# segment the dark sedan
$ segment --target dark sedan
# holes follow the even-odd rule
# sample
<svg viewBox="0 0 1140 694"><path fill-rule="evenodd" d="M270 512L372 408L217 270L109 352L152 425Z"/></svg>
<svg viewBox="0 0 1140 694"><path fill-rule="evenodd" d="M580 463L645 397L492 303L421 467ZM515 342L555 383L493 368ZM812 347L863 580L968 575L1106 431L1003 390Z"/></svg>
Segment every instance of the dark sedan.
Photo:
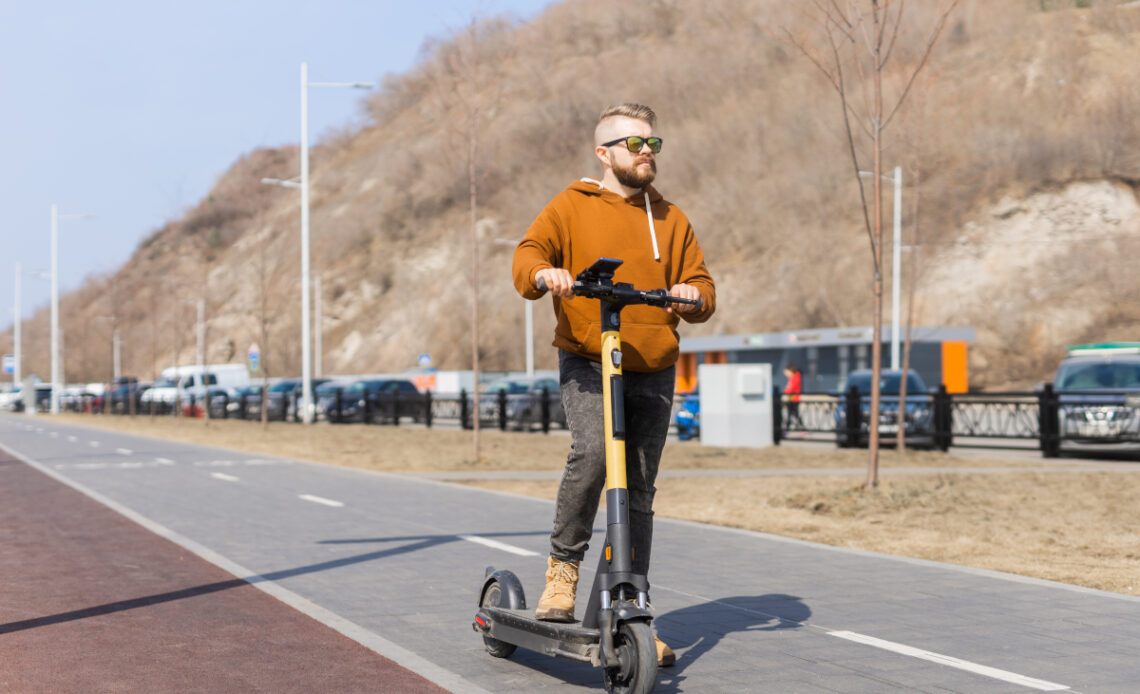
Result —
<svg viewBox="0 0 1140 694"><path fill-rule="evenodd" d="M561 400L558 380L550 377L516 377L501 379L490 383L480 392L480 425L499 426L500 393L504 393L506 402L506 421L508 427L517 430L529 430L535 425L541 425L543 398L547 397L547 403L551 423L566 428L566 419Z"/></svg>
<svg viewBox="0 0 1140 694"><path fill-rule="evenodd" d="M920 447L933 447L935 443L933 426L931 398L927 387L917 372L910 369L907 378L907 396L902 418L907 444ZM900 426L899 405L902 376L902 371L883 369L880 374L880 406L878 415L880 440L888 444L897 440ZM841 394L845 394L854 386L860 398L858 445L866 445L869 438L871 411L872 372L869 368L850 372ZM845 400L842 396L835 413L837 444L842 447L850 445Z"/></svg>
<svg viewBox="0 0 1140 694"><path fill-rule="evenodd" d="M412 382L404 379L364 379L336 388L326 386L320 389L317 410L331 422L372 422L392 419L395 412L402 418L406 417L418 422L423 418L424 398Z"/></svg>

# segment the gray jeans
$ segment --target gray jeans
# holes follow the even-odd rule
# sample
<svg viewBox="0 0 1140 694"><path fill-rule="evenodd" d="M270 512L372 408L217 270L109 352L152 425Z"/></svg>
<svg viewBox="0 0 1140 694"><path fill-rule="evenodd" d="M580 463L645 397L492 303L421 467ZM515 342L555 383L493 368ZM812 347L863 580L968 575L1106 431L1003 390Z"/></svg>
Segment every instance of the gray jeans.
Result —
<svg viewBox="0 0 1140 694"><path fill-rule="evenodd" d="M551 544L551 557L565 561L581 561L587 549L605 480L605 450L601 364L561 350L559 357L561 396L571 437L571 447L558 492ZM668 430L675 382L675 366L653 373L624 372L627 474L630 504L629 513L634 551L633 569L647 576L652 542L654 485Z"/></svg>

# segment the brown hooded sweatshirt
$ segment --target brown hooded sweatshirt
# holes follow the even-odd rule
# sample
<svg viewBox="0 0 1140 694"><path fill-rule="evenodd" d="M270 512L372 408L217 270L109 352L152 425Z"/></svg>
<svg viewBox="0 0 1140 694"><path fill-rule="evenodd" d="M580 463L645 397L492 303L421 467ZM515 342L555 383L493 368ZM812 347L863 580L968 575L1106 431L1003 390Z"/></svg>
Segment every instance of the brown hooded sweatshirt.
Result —
<svg viewBox="0 0 1140 694"><path fill-rule="evenodd" d="M536 299L543 295L534 286L536 272L549 267L565 268L575 277L602 256L624 261L615 273L614 282L627 282L640 289L668 289L681 282L697 288L704 302L701 310L692 313L670 313L661 308L641 305L625 308L622 316L623 367L636 372L655 372L677 362L679 339L676 330L680 316L693 323L704 322L715 312L716 290L689 220L677 207L665 200L652 186L628 199L601 186L598 181L581 178L555 197L533 222L514 253L513 276L515 287L524 298ZM598 300L581 297L554 298L553 306L557 321L553 346L600 362L600 309ZM651 216L646 213L646 196L650 204Z"/></svg>

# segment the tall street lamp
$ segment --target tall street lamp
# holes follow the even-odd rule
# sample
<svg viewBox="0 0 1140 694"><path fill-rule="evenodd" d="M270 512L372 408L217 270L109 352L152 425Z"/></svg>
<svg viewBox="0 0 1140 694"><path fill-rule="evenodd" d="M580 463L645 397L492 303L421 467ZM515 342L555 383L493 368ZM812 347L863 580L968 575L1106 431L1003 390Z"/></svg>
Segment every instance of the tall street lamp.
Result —
<svg viewBox="0 0 1140 694"><path fill-rule="evenodd" d="M332 87L369 89L373 87L373 83L359 82L309 82L307 62L302 62L300 67L301 95L301 167L300 178L301 200L301 241L302 251L301 266L302 302L302 398L303 420L307 424L312 422L312 394L311 390L312 364L310 326L310 298L309 183L308 103L308 87Z"/></svg>
<svg viewBox="0 0 1140 694"><path fill-rule="evenodd" d="M21 329L22 318L21 311L21 280L23 272L21 262L15 262L13 313L14 317L13 333L14 347L14 363L13 380L14 388L21 388L22 376L21 369L22 349L21 344L22 340Z"/></svg>
<svg viewBox="0 0 1140 694"><path fill-rule="evenodd" d="M528 377L533 377L535 372L534 361L534 316L533 311L535 301L524 299L524 330L526 337L525 361L526 367L526 373ZM514 239L500 238L495 238L492 242L498 245L516 246L520 242Z"/></svg>
<svg viewBox="0 0 1140 694"><path fill-rule="evenodd" d="M899 288L901 272L901 200L902 170L901 166L895 166L893 177L882 176L882 179L893 182L894 186L893 214L894 218L892 253L892 302L891 333L891 370L898 370L900 366L900 313ZM873 177L873 172L865 171L860 171L859 175L864 178ZM881 335L874 338L881 339Z"/></svg>
<svg viewBox="0 0 1140 694"><path fill-rule="evenodd" d="M13 307L14 321L13 335L14 341L14 384L22 388L22 336L22 277L26 275L45 280L50 279L48 273L41 271L23 271L21 262L15 262L14 291L14 303Z"/></svg>
<svg viewBox="0 0 1140 694"><path fill-rule="evenodd" d="M60 349L59 305L58 284L58 229L60 220L85 219L95 216L90 214L80 214L60 215L58 205L53 203L51 207L51 375L52 385L50 401L50 414L59 414L59 398L62 385Z"/></svg>

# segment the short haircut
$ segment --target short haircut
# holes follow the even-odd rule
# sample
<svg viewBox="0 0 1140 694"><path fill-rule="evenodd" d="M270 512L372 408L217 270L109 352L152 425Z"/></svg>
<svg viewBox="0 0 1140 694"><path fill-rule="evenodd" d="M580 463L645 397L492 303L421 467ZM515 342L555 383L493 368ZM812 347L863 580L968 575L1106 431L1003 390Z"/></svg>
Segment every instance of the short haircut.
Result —
<svg viewBox="0 0 1140 694"><path fill-rule="evenodd" d="M650 107L637 103L627 102L606 108L599 117L599 123L609 118L617 116L622 116L646 122L652 127L655 127L656 121L656 114Z"/></svg>

